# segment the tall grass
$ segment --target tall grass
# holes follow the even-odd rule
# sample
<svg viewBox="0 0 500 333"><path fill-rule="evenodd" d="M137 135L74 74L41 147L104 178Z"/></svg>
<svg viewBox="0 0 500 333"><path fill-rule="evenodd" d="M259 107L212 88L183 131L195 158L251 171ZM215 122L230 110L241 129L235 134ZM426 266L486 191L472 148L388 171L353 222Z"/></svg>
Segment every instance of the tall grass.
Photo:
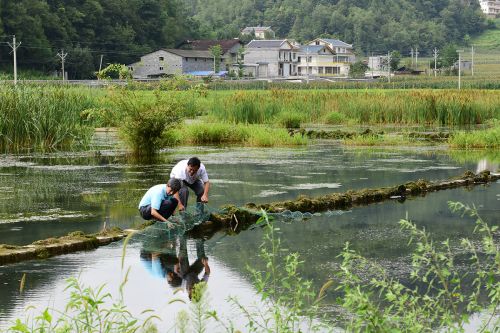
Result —
<svg viewBox="0 0 500 333"><path fill-rule="evenodd" d="M290 136L286 130L281 128L276 128L264 127L256 125L245 125L241 124L237 125L218 123L199 123L186 126L182 129L178 130L176 135L181 143L194 144L239 144L247 146L269 147L280 146L304 145L308 142L307 138L299 136Z"/></svg>
<svg viewBox="0 0 500 333"><path fill-rule="evenodd" d="M274 90L270 91L241 91L231 94L220 94L214 98L208 112L211 117L219 121L238 124L277 123L290 124L282 121L282 114L300 115L301 121L318 123L331 122L331 114L335 115L335 121L350 122L361 124L389 124L457 126L480 124L490 119L500 119L500 92L492 91L471 90L465 91L447 90L431 91L433 90L389 91L374 90L354 91L323 91Z"/></svg>
<svg viewBox="0 0 500 333"><path fill-rule="evenodd" d="M0 150L17 150L25 148L45 149L58 148L67 148L77 143L87 143L91 138L93 129L83 123L80 117L81 112L94 106L91 96L79 90L73 89L52 87L2 86L0 90Z"/></svg>
<svg viewBox="0 0 500 333"><path fill-rule="evenodd" d="M450 137L448 141L451 146L455 148L469 149L474 148L481 148L496 149L500 148L500 122L498 125L492 128L482 131L460 131L455 133Z"/></svg>

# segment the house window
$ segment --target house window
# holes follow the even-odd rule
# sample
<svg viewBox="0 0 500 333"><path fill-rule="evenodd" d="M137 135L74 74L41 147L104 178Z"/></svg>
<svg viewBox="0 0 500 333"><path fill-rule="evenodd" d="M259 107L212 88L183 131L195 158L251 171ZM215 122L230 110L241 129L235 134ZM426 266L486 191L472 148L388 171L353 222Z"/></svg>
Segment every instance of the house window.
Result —
<svg viewBox="0 0 500 333"><path fill-rule="evenodd" d="M164 70L164 67L160 66L159 69L160 71Z"/></svg>
<svg viewBox="0 0 500 333"><path fill-rule="evenodd" d="M321 42L317 41L316 40L315 45L320 45L320 43Z"/></svg>
<svg viewBox="0 0 500 333"><path fill-rule="evenodd" d="M195 61L197 61L197 58L194 58Z"/></svg>
<svg viewBox="0 0 500 333"><path fill-rule="evenodd" d="M185 58L186 62L188 62L189 58Z"/></svg>
<svg viewBox="0 0 500 333"><path fill-rule="evenodd" d="M159 61L164 61L164 57L159 57Z"/></svg>
<svg viewBox="0 0 500 333"><path fill-rule="evenodd" d="M299 57L297 58L298 62L301 62L301 57Z"/></svg>
<svg viewBox="0 0 500 333"><path fill-rule="evenodd" d="M323 74L323 67L318 67L318 72L319 74Z"/></svg>

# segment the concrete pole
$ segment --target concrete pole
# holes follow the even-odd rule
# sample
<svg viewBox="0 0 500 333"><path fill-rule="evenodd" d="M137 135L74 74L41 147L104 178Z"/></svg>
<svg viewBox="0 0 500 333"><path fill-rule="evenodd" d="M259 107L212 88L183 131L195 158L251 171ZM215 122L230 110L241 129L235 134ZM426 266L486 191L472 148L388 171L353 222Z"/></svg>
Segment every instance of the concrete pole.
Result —
<svg viewBox="0 0 500 333"><path fill-rule="evenodd" d="M21 42L20 41L18 45L16 42L16 38L14 34L13 36L13 40L12 44L8 43L9 46L11 47L13 55L13 60L14 70L13 68L14 74L14 85L17 85L17 49L21 44Z"/></svg>

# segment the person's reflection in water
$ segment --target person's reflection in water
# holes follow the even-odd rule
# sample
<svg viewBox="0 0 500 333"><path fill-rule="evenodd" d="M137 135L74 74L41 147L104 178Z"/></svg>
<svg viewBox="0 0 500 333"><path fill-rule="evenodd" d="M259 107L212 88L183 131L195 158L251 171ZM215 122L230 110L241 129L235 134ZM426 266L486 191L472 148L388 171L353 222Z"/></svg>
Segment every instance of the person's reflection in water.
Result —
<svg viewBox="0 0 500 333"><path fill-rule="evenodd" d="M493 163L487 160L487 159L483 159L479 161L477 166L476 173L480 173L480 172L488 170L488 171L493 172L493 173L498 171L499 170L499 166L498 163Z"/></svg>
<svg viewBox="0 0 500 333"><path fill-rule="evenodd" d="M208 264L208 259L205 254L204 244L204 240L196 240L196 246L197 258L190 266L187 251L187 241L185 237L181 235L179 245L179 269L178 275L182 277L183 281L183 285L188 293L189 299L192 299L192 295L194 287L197 283L204 282L208 282L210 274L210 267ZM203 270L203 277L199 277Z"/></svg>
<svg viewBox="0 0 500 333"><path fill-rule="evenodd" d="M190 299L192 298L193 289L196 284L203 281L207 283L210 273L210 267L208 263L208 259L205 254L203 240L196 240L196 246L197 258L191 265L189 262L187 247L187 238L183 235L177 238L177 247L175 239L167 241L156 251L150 251L142 249L140 255L141 260L148 271L154 276L161 278L165 278L170 286L174 288L181 287L186 290ZM199 277L203 271L203 277ZM178 256L176 253L178 248Z"/></svg>

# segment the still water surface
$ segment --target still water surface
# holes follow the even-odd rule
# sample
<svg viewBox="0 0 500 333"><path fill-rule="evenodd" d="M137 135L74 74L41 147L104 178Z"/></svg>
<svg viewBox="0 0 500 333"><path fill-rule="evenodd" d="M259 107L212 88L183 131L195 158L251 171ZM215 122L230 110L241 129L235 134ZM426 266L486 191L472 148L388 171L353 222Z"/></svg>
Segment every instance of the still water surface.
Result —
<svg viewBox="0 0 500 333"><path fill-rule="evenodd" d="M284 149L216 148L211 147L185 148L164 152L155 163L137 164L118 152L104 150L96 154L7 155L0 157L0 243L29 244L34 240L63 235L76 229L94 233L105 224L125 228L141 222L136 207L143 193L152 185L166 181L173 165L181 159L197 155L207 167L212 185L210 195L210 208L214 209L228 203L239 205L250 202L261 203L295 198L301 194L312 196L355 189L390 186L421 178L432 180L458 175L467 170L476 171L477 163L456 162L443 153L421 149L370 152L344 149L332 143L321 143L304 148ZM319 287L332 276L339 260L335 258L348 240L354 249L388 267L394 275L406 279L410 254L406 248L407 239L396 223L407 215L420 226L424 226L438 239L449 238L453 241L470 235L474 225L472 219L456 217L447 208L447 200L476 204L484 218L492 225L499 225L500 183L470 189L458 189L435 193L400 203L396 201L356 208L346 212L327 212L306 221L288 221L278 220L283 246L291 251L298 251L305 263L302 273ZM179 302L168 304L176 296L189 303L186 291L176 295L164 276L169 257L176 254L176 247L184 244L187 248L189 263L193 263L202 249L208 258L211 271L208 286L212 306L221 315L234 320L241 329L242 322L226 299L234 295L247 305L257 299L246 266L264 268L256 255L262 240L262 231L258 228L233 236L217 235L203 242L190 239L171 239L159 228L134 237L128 247L125 264L131 271L125 291L125 302L135 314L147 308L154 309L163 319L160 328L171 328L175 312L188 306ZM80 276L81 281L94 287L106 282L109 291L116 295L121 279L121 242L94 251L77 253L39 261L25 262L0 268L0 327L5 327L9 321L22 315L26 305L62 307L66 302L65 279L71 276ZM19 281L25 272L27 276L25 293L19 294ZM335 306L326 306L324 311L335 317ZM325 301L333 305L335 295L331 293Z"/></svg>

